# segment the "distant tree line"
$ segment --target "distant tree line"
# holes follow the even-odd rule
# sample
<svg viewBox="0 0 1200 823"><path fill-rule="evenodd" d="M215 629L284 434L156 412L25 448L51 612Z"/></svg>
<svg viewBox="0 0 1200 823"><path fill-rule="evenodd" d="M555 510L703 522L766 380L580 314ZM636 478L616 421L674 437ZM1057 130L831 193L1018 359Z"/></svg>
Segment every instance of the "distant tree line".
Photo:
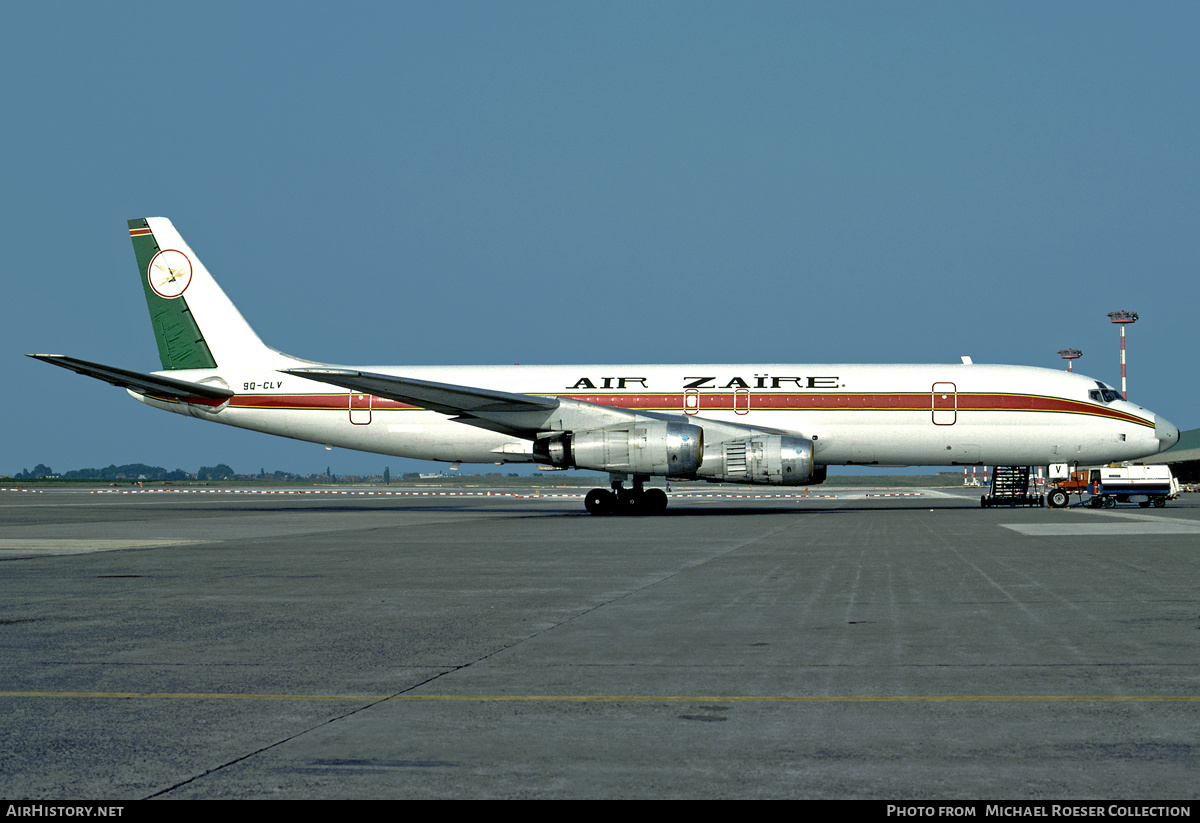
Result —
<svg viewBox="0 0 1200 823"><path fill-rule="evenodd" d="M257 473L241 474L223 462L213 466L203 466L193 473L179 468L169 471L162 467L138 463L56 472L49 466L40 463L31 470L25 469L14 475L0 475L17 480L36 480L47 479L138 482L189 481L254 481L328 483L392 482L390 468L384 468L382 475L333 474L329 466L325 472L304 475L278 470L269 473L263 468ZM518 477L517 473L504 474L497 472L477 475L455 472L448 475L441 471L437 475L447 479L470 477ZM401 477L406 481L417 481L425 478L418 472L404 472Z"/></svg>
<svg viewBox="0 0 1200 823"><path fill-rule="evenodd" d="M15 479L34 479L56 477L64 479L127 480L155 480L160 481L183 480L226 480L235 478L236 474L232 468L225 464L219 464L212 467L204 466L193 474L180 469L169 471L162 467L136 463L135 464L113 465L103 468L87 468L56 473L48 466L39 463L32 471L26 469L15 475Z"/></svg>
<svg viewBox="0 0 1200 823"><path fill-rule="evenodd" d="M306 476L279 470L269 473L262 469L256 474L239 474L227 464L221 463L214 466L203 466L193 473L178 468L170 471L162 467L138 463L119 465L114 464L104 468L85 468L57 473L50 467L40 463L31 470L25 469L11 477L17 480L30 480L52 478L75 480L134 481L182 481L187 480L210 481L257 480L290 481L306 481L332 479L332 475L311 474Z"/></svg>
<svg viewBox="0 0 1200 823"><path fill-rule="evenodd" d="M110 480L123 479L184 480L195 477L179 468L169 472L165 468L138 463L118 466L114 464L104 468L88 468L56 473L48 466L39 463L32 471L25 470L13 476L17 479L32 479L52 477L60 477L64 479L101 479Z"/></svg>

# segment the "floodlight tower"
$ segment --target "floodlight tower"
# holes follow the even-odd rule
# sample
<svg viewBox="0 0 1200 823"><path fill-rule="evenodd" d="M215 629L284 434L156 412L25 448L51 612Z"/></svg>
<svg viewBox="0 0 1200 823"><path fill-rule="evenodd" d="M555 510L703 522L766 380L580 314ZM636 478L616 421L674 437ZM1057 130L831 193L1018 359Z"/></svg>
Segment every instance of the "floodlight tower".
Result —
<svg viewBox="0 0 1200 823"><path fill-rule="evenodd" d="M1082 356L1081 350L1075 349L1065 349L1057 352L1060 356L1068 362L1068 371L1073 372L1072 368L1073 360Z"/></svg>
<svg viewBox="0 0 1200 823"><path fill-rule="evenodd" d="M1135 312L1128 312L1124 310L1116 311L1107 314L1113 324L1120 324L1121 334L1121 357L1120 361L1121 367L1122 395L1127 400L1126 381L1125 335L1125 326L1136 322L1139 315Z"/></svg>

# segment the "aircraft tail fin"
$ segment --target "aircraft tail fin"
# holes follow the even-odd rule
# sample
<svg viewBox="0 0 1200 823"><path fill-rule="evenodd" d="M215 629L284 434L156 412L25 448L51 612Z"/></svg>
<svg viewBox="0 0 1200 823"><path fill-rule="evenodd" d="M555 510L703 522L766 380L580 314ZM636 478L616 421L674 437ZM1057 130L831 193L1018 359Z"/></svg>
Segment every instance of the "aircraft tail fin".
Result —
<svg viewBox="0 0 1200 823"><path fill-rule="evenodd" d="M164 370L211 368L259 359L274 351L265 346L167 218L152 217L129 220L128 224L162 364Z"/></svg>

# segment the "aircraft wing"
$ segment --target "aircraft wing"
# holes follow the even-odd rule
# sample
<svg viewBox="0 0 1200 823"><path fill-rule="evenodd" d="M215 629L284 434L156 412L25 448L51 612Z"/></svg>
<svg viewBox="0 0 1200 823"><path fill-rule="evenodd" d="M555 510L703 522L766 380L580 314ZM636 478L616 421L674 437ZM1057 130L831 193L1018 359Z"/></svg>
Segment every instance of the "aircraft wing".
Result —
<svg viewBox="0 0 1200 823"><path fill-rule="evenodd" d="M311 379L448 414L469 414L473 412L495 412L551 410L559 406L556 399L441 383L352 370L299 368L283 370L288 374Z"/></svg>
<svg viewBox="0 0 1200 823"><path fill-rule="evenodd" d="M226 388L156 375L141 373L56 354L28 354L32 358L45 362L131 390L140 394L191 404L217 406L233 396L234 392Z"/></svg>
<svg viewBox="0 0 1200 823"><path fill-rule="evenodd" d="M282 370L286 373L389 399L453 416L454 421L501 433L533 440L549 432L576 431L617 426L649 418L703 426L716 440L762 434L793 435L797 433L779 429L692 417L658 411L632 410L573 399L520 394L347 369L298 368Z"/></svg>
<svg viewBox="0 0 1200 823"><path fill-rule="evenodd" d="M564 427L553 423L565 404L588 405L574 401L442 383L347 369L298 368L281 370L289 374L389 399L453 416L456 421L502 433L533 439L541 432ZM613 409L601 425L620 422L630 416L622 410ZM593 406L599 410L607 407Z"/></svg>

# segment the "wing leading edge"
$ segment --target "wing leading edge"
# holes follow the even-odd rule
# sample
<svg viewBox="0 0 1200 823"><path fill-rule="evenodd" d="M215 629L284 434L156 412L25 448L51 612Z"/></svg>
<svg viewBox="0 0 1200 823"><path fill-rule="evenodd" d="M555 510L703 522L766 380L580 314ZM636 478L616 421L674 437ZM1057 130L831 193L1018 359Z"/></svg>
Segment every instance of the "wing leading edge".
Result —
<svg viewBox="0 0 1200 823"><path fill-rule="evenodd" d="M451 416L457 422L531 440L546 432L602 427L631 422L640 416L632 411L565 398L546 397L449 384L348 369L299 368L281 370L285 373L405 403Z"/></svg>

